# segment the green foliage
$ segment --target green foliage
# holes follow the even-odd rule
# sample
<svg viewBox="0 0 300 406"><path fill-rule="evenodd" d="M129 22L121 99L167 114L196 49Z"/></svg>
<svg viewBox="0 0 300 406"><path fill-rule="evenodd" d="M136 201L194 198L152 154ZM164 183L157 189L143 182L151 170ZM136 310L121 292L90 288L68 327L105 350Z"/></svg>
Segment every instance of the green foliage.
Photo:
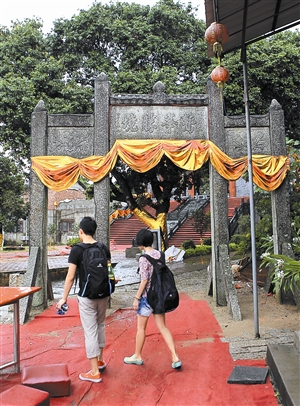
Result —
<svg viewBox="0 0 300 406"><path fill-rule="evenodd" d="M185 250L184 259L195 256L201 256L210 255L211 253L211 246L203 245L199 246L194 247L196 248L189 248Z"/></svg>
<svg viewBox="0 0 300 406"><path fill-rule="evenodd" d="M300 141L291 140L287 140L288 153L290 154L290 170L289 175L288 173L291 188L290 192L291 212L292 230L293 246L294 252L300 259L300 201L299 197L300 187L300 150L299 152Z"/></svg>
<svg viewBox="0 0 300 406"><path fill-rule="evenodd" d="M267 112L273 99L277 100L282 107L284 111L285 126L288 137L300 141L300 94L296 89L300 89L300 72L299 68L300 54L300 35L299 31L285 31L265 39L252 44L247 47L249 102L250 114L263 114L263 112ZM243 85L242 64L240 60L240 51L236 51L225 56L223 62L230 73L230 78L224 89L224 94L226 101L226 109L228 115L239 115L244 113L243 96L244 98Z"/></svg>
<svg viewBox="0 0 300 406"><path fill-rule="evenodd" d="M196 210L196 211L192 213L192 224L196 232L198 232L201 238L206 231L210 230L211 224L210 213L205 213L205 211L201 208Z"/></svg>
<svg viewBox="0 0 300 406"><path fill-rule="evenodd" d="M193 240L186 240L188 241L184 241L182 244L182 248L185 250L186 250L190 248L195 249L196 247L196 246Z"/></svg>
<svg viewBox="0 0 300 406"><path fill-rule="evenodd" d="M247 234L236 234L232 236L230 244L232 248L232 250L237 251L238 254L242 256L246 253L251 251L251 236L250 232L245 233ZM246 220L248 216L244 216Z"/></svg>
<svg viewBox="0 0 300 406"><path fill-rule="evenodd" d="M244 235L244 238L243 238L238 246L237 253L243 256L246 252L247 253L251 251L251 238L250 234Z"/></svg>
<svg viewBox="0 0 300 406"><path fill-rule="evenodd" d="M250 232L250 215L243 215L239 217L238 221L238 225L239 233L242 234L249 234Z"/></svg>
<svg viewBox="0 0 300 406"><path fill-rule="evenodd" d="M230 252L237 251L238 251L238 246L239 248L238 244L232 242L230 243L229 244L229 250Z"/></svg>
<svg viewBox="0 0 300 406"><path fill-rule="evenodd" d="M73 237L69 239L68 238L67 245L70 246L71 246L71 247L80 242L80 238L78 237Z"/></svg>
<svg viewBox="0 0 300 406"><path fill-rule="evenodd" d="M68 77L83 85L93 85L94 78L102 71L109 75L113 93L150 93L154 84L159 80L163 80L169 92L174 93L199 93L203 92L206 79L205 74L210 63L204 38L205 27L204 22L196 20L190 3L186 6L172 0L161 0L151 8L134 3L130 4L123 2L106 4L94 3L90 9L79 13L70 20L62 19L56 20L53 32L47 39L51 51L55 58L61 60L66 70Z"/></svg>
<svg viewBox="0 0 300 406"><path fill-rule="evenodd" d="M289 257L283 255L279 255L266 253L261 256L262 258L261 266L270 267L272 270L271 276L272 282L276 291L281 288L285 291L289 290L294 291L294 283L300 288L300 261L297 261Z"/></svg>
<svg viewBox="0 0 300 406"><path fill-rule="evenodd" d="M231 238L231 242L237 244L237 245L244 239L244 235L240 234L234 234Z"/></svg>
<svg viewBox="0 0 300 406"><path fill-rule="evenodd" d="M206 237L208 238L204 238L203 241L203 245L211 245L212 244L211 239L211 237Z"/></svg>
<svg viewBox="0 0 300 406"><path fill-rule="evenodd" d="M92 87L81 88L75 81L65 80L65 71L62 61L53 56L41 31L42 23L33 19L27 19L22 22L13 23L11 30L0 27L0 57L1 61L0 70L0 144L5 151L13 151L14 158L23 163L30 158L30 129L31 115L38 102L42 99L51 113L77 113L92 112L92 105L90 101L93 94Z"/></svg>
<svg viewBox="0 0 300 406"><path fill-rule="evenodd" d="M11 158L7 157L0 153L0 174L1 172L0 181L0 233L3 229L7 232L13 231L14 227L17 225L19 219L26 219L29 211L29 204L24 201L25 193L25 189L24 180L19 168L14 163Z"/></svg>

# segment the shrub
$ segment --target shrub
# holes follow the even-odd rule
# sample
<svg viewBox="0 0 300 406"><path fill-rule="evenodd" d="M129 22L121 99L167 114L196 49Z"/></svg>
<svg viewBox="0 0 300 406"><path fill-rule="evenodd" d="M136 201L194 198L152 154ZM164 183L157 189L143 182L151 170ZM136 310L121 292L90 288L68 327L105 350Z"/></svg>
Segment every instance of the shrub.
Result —
<svg viewBox="0 0 300 406"><path fill-rule="evenodd" d="M238 244L234 243L230 242L232 243L229 243L229 250L230 252L237 251L238 249Z"/></svg>
<svg viewBox="0 0 300 406"><path fill-rule="evenodd" d="M240 234L234 234L231 238L230 242L233 243L237 244L237 245L244 239L244 235Z"/></svg>
<svg viewBox="0 0 300 406"><path fill-rule="evenodd" d="M190 257L197 256L202 256L211 254L211 246L205 245L200 245L202 246L198 246L193 249L194 248L188 248L185 252L184 257L185 259Z"/></svg>
<svg viewBox="0 0 300 406"><path fill-rule="evenodd" d="M211 246L212 242L211 244L211 237L207 237L209 238L204 238L203 243L203 245L207 245Z"/></svg>
<svg viewBox="0 0 300 406"><path fill-rule="evenodd" d="M195 242L194 244L193 240L186 240L188 241L184 241L182 244L183 249L186 250L190 248L191 248L195 249L196 247Z"/></svg>
<svg viewBox="0 0 300 406"><path fill-rule="evenodd" d="M70 246L71 246L71 247L80 242L80 238L78 237L73 237L69 239L68 238L67 245Z"/></svg>
<svg viewBox="0 0 300 406"><path fill-rule="evenodd" d="M250 252L251 248L251 238L250 234L244 235L240 234L236 234L232 236L230 243L235 245L235 247L233 250L237 251L238 254L242 255L247 252Z"/></svg>

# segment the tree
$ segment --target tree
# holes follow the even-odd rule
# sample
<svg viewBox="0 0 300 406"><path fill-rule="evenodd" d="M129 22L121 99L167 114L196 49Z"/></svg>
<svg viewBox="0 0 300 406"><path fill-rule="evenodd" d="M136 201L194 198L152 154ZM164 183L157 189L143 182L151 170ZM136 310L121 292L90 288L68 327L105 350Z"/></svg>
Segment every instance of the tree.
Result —
<svg viewBox="0 0 300 406"><path fill-rule="evenodd" d="M207 55L207 45L204 37L205 23L196 19L192 6L169 0L160 0L152 7L120 2L107 4L94 3L89 10L83 10L69 19L59 19L54 22L54 31L44 36L41 30L42 25L39 19L27 19L22 22L16 21L10 28L0 27L0 146L13 154L14 158L27 162L30 155L30 126L31 114L39 101L43 99L50 113L93 113L92 103L94 80L103 70L110 78L112 93L149 93L158 80L163 81L169 94L205 93L205 85L215 63ZM273 98L277 99L284 109L286 128L290 139L299 139L299 83L300 79L299 32L286 31L248 46L249 82L249 93L251 114L261 114L267 111ZM239 51L224 56L224 64L230 71L231 76L224 89L227 114L244 114L243 89L243 75Z"/></svg>
<svg viewBox="0 0 300 406"><path fill-rule="evenodd" d="M82 85L93 85L94 78L98 75L100 71L104 71L110 78L113 92L124 93L147 93L152 91L152 87L158 80L162 80L167 87L169 93L203 93L207 78L207 68L210 64L210 60L207 56L206 45L204 38L205 27L204 22L196 19L191 4L186 5L170 0L160 0L152 7L120 2L104 5L100 3L94 4L88 11L82 11L70 20L60 19L55 22L53 33L49 35L48 40L52 55L63 62L67 77L73 79Z"/></svg>
<svg viewBox="0 0 300 406"><path fill-rule="evenodd" d="M92 88L81 88L73 81L64 82L64 70L61 61L54 58L47 50L46 41L41 31L41 22L27 19L22 22L15 22L10 30L0 27L0 57L1 61L0 70L0 145L4 151L9 151L16 161L20 161L27 170L30 154L30 132L31 114L39 101L43 98L50 113L77 113L92 112L91 98L93 92Z"/></svg>
<svg viewBox="0 0 300 406"><path fill-rule="evenodd" d="M201 208L199 209L198 209L192 214L193 226L196 232L198 232L200 236L200 240L202 240L203 234L210 229L211 224L210 213L205 213L205 211Z"/></svg>
<svg viewBox="0 0 300 406"><path fill-rule="evenodd" d="M285 31L247 46L249 101L250 114L262 114L268 111L272 99L276 99L280 104L284 111L286 134L288 138L300 141L300 95L298 90L300 87L300 35L299 31ZM225 56L223 62L226 67L230 72L230 78L224 89L224 94L226 101L226 111L228 115L237 115L244 114L243 68L240 59L240 50Z"/></svg>
<svg viewBox="0 0 300 406"><path fill-rule="evenodd" d="M25 202L25 189L23 176L18 168L10 158L0 154L0 171L1 175L0 180L0 235L4 230L8 232L12 231L17 224L19 219L23 218L24 220L28 216L29 204Z"/></svg>

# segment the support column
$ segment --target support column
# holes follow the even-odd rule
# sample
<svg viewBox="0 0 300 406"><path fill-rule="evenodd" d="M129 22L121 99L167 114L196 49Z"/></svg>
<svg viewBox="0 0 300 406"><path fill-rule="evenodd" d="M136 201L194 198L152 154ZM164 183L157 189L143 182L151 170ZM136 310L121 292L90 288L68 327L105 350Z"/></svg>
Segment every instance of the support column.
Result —
<svg viewBox="0 0 300 406"><path fill-rule="evenodd" d="M106 155L110 148L109 141L109 107L110 83L106 74L102 73L95 79L95 104L94 106L95 110L94 115L95 113L94 151L94 155ZM95 219L98 225L96 236L97 240L101 241L109 247L109 243L110 239L109 232L110 188L109 176L94 184Z"/></svg>
<svg viewBox="0 0 300 406"><path fill-rule="evenodd" d="M228 209L227 188L228 184L226 180L218 174L218 173L210 163L210 199L211 221L212 253L211 267L212 277L212 291L217 305L227 306L224 278L220 264L220 245L224 244L228 246L229 242L228 221ZM207 92L210 98L209 117L209 139L223 151L226 152L223 106L220 96L220 90L214 82L209 78L207 85Z"/></svg>
<svg viewBox="0 0 300 406"><path fill-rule="evenodd" d="M25 279L32 281L30 286L39 286L43 289L33 295L33 305L36 310L44 310L47 306L47 254L47 224L48 194L47 189L40 181L34 172L31 169L30 192L30 216L29 229L30 251L30 257L35 256L35 260L29 261L34 269L28 267ZM47 152L48 134L47 135L48 112L43 101L40 101L32 114L31 121L31 156L46 156ZM36 271L36 278L34 274Z"/></svg>
<svg viewBox="0 0 300 406"><path fill-rule="evenodd" d="M271 192L272 220L273 229L274 251L275 254L282 254L290 257L294 257L291 244L292 240L292 236L290 212L289 185L287 177L276 191ZM275 156L278 155L286 155L285 131L284 124L284 114L280 105L276 100L272 100L270 108L270 124L271 146L271 154ZM291 292L276 291L276 299L278 303L284 302L285 298L289 298ZM299 296L299 291L297 288L296 290Z"/></svg>

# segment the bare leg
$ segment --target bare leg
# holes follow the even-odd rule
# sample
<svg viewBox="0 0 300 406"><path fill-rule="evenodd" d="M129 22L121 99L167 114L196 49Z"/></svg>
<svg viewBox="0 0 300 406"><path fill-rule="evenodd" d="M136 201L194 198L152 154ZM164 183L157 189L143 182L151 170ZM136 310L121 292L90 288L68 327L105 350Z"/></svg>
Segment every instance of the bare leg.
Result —
<svg viewBox="0 0 300 406"><path fill-rule="evenodd" d="M99 348L100 353L99 354L98 359L99 361L103 361L103 348Z"/></svg>
<svg viewBox="0 0 300 406"><path fill-rule="evenodd" d="M144 316L137 315L137 326L136 341L135 358L138 360L142 360L142 356L141 355L146 335L146 329L148 321L149 318Z"/></svg>
<svg viewBox="0 0 300 406"><path fill-rule="evenodd" d="M172 362L176 362L180 360L176 352L175 348L175 344L171 333L167 327L166 328L165 319L165 314L154 314L154 316L155 322L159 331L163 337L172 355Z"/></svg>

